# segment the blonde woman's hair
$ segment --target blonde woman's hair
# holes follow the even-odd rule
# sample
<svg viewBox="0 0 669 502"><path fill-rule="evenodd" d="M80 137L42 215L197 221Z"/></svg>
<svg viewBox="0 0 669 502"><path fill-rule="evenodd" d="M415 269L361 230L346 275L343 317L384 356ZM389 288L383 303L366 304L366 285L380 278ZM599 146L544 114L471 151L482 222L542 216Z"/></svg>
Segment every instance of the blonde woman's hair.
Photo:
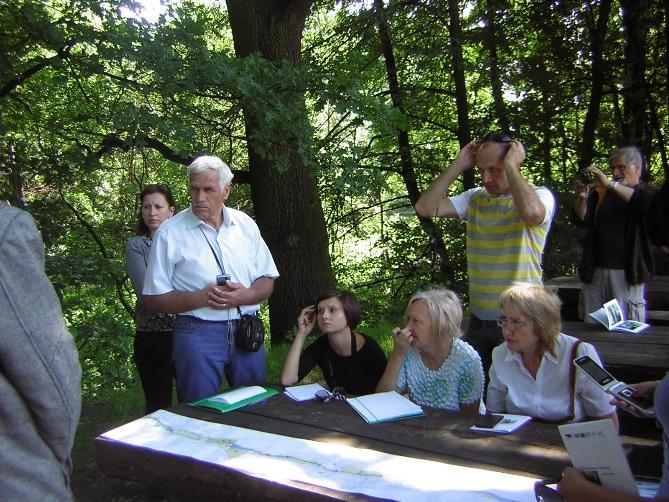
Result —
<svg viewBox="0 0 669 502"><path fill-rule="evenodd" d="M446 289L432 289L434 290L419 291L412 296L408 303L406 311L408 313L409 308L416 300L423 300L426 304L429 316L432 322L434 336L457 338L461 336L461 326L463 315L461 304L459 298L453 291Z"/></svg>
<svg viewBox="0 0 669 502"><path fill-rule="evenodd" d="M515 282L502 293L499 300L500 309L520 313L532 319L534 325L540 335L539 346L539 357L546 351L555 356L555 344L561 329L561 319L560 314L561 302L555 291L538 284L523 282Z"/></svg>

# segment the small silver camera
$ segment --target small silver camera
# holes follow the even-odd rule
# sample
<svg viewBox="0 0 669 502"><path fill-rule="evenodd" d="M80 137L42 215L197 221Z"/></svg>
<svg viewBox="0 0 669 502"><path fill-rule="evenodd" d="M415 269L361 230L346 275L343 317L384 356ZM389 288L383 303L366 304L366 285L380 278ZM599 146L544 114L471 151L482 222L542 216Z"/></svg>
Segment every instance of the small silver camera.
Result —
<svg viewBox="0 0 669 502"><path fill-rule="evenodd" d="M228 274L220 274L216 276L216 282L218 286L225 286L230 279L230 275Z"/></svg>

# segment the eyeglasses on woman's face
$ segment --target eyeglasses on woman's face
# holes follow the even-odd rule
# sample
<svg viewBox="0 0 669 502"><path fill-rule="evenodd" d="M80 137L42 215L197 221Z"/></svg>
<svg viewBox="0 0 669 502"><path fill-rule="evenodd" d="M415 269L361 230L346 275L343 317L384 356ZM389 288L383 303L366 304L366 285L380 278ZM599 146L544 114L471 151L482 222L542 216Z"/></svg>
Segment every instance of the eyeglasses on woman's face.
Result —
<svg viewBox="0 0 669 502"><path fill-rule="evenodd" d="M532 322L531 320L525 321L520 319L514 318L509 318L505 316L500 316L496 321L497 325L502 328L507 327L512 330L522 329L528 325Z"/></svg>

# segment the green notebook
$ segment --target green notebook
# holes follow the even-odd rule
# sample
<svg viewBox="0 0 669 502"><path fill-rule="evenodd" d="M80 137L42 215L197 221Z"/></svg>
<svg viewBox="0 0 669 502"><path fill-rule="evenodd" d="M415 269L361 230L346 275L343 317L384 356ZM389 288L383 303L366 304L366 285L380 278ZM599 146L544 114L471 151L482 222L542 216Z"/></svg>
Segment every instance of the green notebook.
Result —
<svg viewBox="0 0 669 502"><path fill-rule="evenodd" d="M249 386L247 387L242 387L196 401L189 403L189 406L206 408L225 413L266 399L278 393L277 389L258 386Z"/></svg>

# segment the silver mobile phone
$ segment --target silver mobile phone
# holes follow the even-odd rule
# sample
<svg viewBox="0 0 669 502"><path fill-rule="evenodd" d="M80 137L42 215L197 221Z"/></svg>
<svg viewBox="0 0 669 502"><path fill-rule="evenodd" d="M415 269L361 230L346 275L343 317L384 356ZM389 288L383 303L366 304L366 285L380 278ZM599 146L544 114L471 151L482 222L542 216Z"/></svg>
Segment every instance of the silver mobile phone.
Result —
<svg viewBox="0 0 669 502"><path fill-rule="evenodd" d="M655 416L653 400L647 396L636 396L634 389L625 383L617 380L607 371L588 356L581 356L573 361L573 364L599 385L603 390L617 398L626 402L631 405L641 414L645 416Z"/></svg>

